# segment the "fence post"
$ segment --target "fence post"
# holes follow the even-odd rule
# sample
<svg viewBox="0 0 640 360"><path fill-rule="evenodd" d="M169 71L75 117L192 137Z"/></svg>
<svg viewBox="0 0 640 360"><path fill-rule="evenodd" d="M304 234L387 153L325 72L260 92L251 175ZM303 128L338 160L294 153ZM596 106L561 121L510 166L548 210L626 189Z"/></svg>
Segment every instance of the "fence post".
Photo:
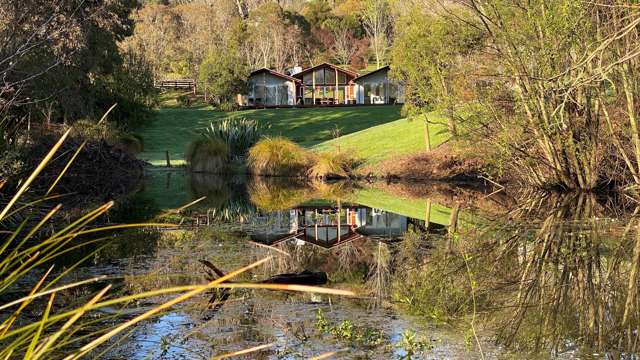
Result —
<svg viewBox="0 0 640 360"><path fill-rule="evenodd" d="M165 151L166 157L166 166L170 168L171 166L169 151L167 151L169 150Z"/></svg>

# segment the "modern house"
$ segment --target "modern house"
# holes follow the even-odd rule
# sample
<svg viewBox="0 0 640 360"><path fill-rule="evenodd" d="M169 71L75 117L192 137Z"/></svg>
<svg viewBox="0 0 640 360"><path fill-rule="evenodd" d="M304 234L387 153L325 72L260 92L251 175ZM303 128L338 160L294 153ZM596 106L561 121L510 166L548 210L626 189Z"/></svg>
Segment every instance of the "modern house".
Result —
<svg viewBox="0 0 640 360"><path fill-rule="evenodd" d="M241 106L250 107L287 107L368 105L379 104L404 104L404 87L388 77L390 67L386 66L364 75L327 63L323 63L290 75L283 74L267 68L262 68L251 73L248 80L248 90L246 95L238 95L238 102Z"/></svg>
<svg viewBox="0 0 640 360"><path fill-rule="evenodd" d="M404 103L404 86L395 81L391 80L389 77L390 66L385 66L381 68L364 75L357 77L352 80L355 94L358 104L400 104Z"/></svg>
<svg viewBox="0 0 640 360"><path fill-rule="evenodd" d="M327 63L323 63L292 75L301 81L301 85L298 90L298 105L342 105L355 104L355 97L351 81L358 76L358 73Z"/></svg>
<svg viewBox="0 0 640 360"><path fill-rule="evenodd" d="M300 85L301 81L295 78L266 68L262 68L254 71L250 74L247 84L247 94L238 96L239 105L250 107L269 107L292 106L296 104L296 92Z"/></svg>

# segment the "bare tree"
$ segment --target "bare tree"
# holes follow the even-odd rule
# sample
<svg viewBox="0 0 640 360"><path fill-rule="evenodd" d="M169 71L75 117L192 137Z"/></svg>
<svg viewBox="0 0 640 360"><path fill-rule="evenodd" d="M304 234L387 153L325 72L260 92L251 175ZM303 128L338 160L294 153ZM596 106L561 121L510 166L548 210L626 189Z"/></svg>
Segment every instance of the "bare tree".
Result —
<svg viewBox="0 0 640 360"><path fill-rule="evenodd" d="M362 19L363 25L367 34L370 39L370 44L376 58L376 63L377 69L381 67L387 51L389 47L389 40L392 22L389 5L387 0L366 0L362 15Z"/></svg>

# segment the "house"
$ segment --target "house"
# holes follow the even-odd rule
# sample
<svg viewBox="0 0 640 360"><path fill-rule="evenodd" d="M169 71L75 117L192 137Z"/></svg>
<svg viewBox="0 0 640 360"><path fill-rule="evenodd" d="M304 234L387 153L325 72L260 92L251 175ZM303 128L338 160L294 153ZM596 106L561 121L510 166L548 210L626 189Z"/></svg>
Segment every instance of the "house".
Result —
<svg viewBox="0 0 640 360"><path fill-rule="evenodd" d="M342 105L355 104L355 96L351 81L358 76L358 73L327 63L323 63L292 75L301 81L301 84L298 91L298 105Z"/></svg>
<svg viewBox="0 0 640 360"><path fill-rule="evenodd" d="M263 107L294 106L296 103L296 92L299 87L301 80L295 78L266 68L262 68L254 71L250 74L247 83L247 95L240 95L238 101L241 106L254 107Z"/></svg>
<svg viewBox="0 0 640 360"><path fill-rule="evenodd" d="M395 81L389 79L389 74L390 66L385 66L381 68L364 75L357 77L352 80L357 104L362 104L366 105L373 104L404 104L404 86Z"/></svg>
<svg viewBox="0 0 640 360"><path fill-rule="evenodd" d="M269 245L274 245L292 240L299 241L329 248L352 241L367 238L382 241L391 241L399 239L409 229L409 225L413 221L404 216L355 204L345 204L336 206L332 204L318 204L309 206L301 205L293 209L265 214L264 224L270 224L251 234L253 240Z"/></svg>
<svg viewBox="0 0 640 360"><path fill-rule="evenodd" d="M307 69L288 75L266 68L259 69L251 73L248 79L247 95L238 95L238 102L241 106L250 107L330 106L389 104L404 104L404 87L387 77L391 67L387 66L361 76L356 72L327 63L323 63Z"/></svg>

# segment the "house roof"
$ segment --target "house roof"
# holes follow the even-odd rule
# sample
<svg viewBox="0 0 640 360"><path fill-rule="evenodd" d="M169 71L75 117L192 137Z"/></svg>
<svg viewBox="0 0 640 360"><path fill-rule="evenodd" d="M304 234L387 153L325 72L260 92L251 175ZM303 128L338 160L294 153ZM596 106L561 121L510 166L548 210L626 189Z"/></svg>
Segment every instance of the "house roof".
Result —
<svg viewBox="0 0 640 360"><path fill-rule="evenodd" d="M339 71L355 77L357 77L359 74L356 72L342 68L338 66L328 63L325 62L312 67L306 69L294 75L296 77L300 77L304 74L317 69L325 66L330 67Z"/></svg>
<svg viewBox="0 0 640 360"><path fill-rule="evenodd" d="M250 76L256 75L263 72L267 72L272 75L292 81L296 82L300 82L301 80L273 70L266 68L262 68L254 71L250 73Z"/></svg>
<svg viewBox="0 0 640 360"><path fill-rule="evenodd" d="M357 77L352 80L353 81L355 81L364 78L382 71L386 71L390 70L390 68L389 64L378 69L363 75Z"/></svg>

